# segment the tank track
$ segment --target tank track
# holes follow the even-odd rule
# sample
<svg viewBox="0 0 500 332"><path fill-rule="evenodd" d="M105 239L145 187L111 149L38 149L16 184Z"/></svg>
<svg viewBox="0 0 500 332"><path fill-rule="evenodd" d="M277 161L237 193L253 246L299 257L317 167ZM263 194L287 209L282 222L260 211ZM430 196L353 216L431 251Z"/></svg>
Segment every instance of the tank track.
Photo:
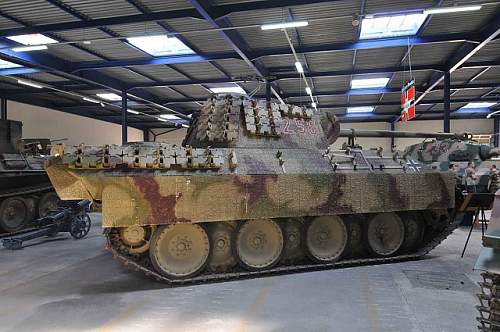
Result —
<svg viewBox="0 0 500 332"><path fill-rule="evenodd" d="M234 271L223 273L215 273L205 272L200 275L191 278L181 279L174 279L168 278L156 272L144 261L134 260L131 256L123 254L114 246L110 237L109 232L105 234L107 241L107 249L114 255L112 256L126 266L153 278L158 281L174 286L178 286L192 284L198 284L221 281L227 281L265 276L323 270L337 268L341 268L365 265L373 265L405 261L417 259L423 256L432 250L451 234L458 226L461 222L461 218L456 218L453 213L451 220L443 230L424 246L412 253L382 258L370 258L348 259L326 264L308 264L288 266L280 266L262 271Z"/></svg>
<svg viewBox="0 0 500 332"><path fill-rule="evenodd" d="M478 283L482 292L477 294L480 304L476 306L479 312L477 319L479 323L478 327L479 331L500 331L500 275L489 272L482 273L483 281Z"/></svg>

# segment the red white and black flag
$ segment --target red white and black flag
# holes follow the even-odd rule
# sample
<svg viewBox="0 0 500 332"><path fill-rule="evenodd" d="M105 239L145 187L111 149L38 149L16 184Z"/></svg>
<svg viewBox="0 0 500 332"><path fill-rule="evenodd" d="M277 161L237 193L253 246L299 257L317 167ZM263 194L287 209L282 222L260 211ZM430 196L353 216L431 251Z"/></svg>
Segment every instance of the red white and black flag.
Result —
<svg viewBox="0 0 500 332"><path fill-rule="evenodd" d="M413 80L408 83L402 88L401 105L402 108L401 113L401 122L407 122L415 117L415 81Z"/></svg>

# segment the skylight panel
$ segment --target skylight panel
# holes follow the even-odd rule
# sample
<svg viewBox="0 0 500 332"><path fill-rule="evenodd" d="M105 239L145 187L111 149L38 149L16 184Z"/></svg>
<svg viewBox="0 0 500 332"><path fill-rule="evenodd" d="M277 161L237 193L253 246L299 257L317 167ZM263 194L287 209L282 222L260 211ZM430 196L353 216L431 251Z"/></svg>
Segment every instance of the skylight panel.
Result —
<svg viewBox="0 0 500 332"><path fill-rule="evenodd" d="M422 25L427 17L427 14L421 13L412 13L410 14L403 14L387 16L367 16L361 20L361 28L360 39L368 39L385 38L403 36L415 35Z"/></svg>
<svg viewBox="0 0 500 332"><path fill-rule="evenodd" d="M118 101L122 99L122 97L114 93L99 93L95 95L102 99L110 101Z"/></svg>
<svg viewBox="0 0 500 332"><path fill-rule="evenodd" d="M370 113L374 111L374 107L372 106L362 106L358 107L349 107L347 108L347 112L348 114L359 113Z"/></svg>
<svg viewBox="0 0 500 332"><path fill-rule="evenodd" d="M353 79L351 82L351 89L375 88L386 87L390 79L391 78L387 78L383 77L385 78L380 78L358 79Z"/></svg>
<svg viewBox="0 0 500 332"><path fill-rule="evenodd" d="M135 37L127 38L128 43L144 51L153 56L167 56L189 54L194 54L195 52L188 47L181 41L175 37L168 37L165 35L159 35L155 36L151 36Z"/></svg>
<svg viewBox="0 0 500 332"><path fill-rule="evenodd" d="M0 59L0 69L4 69L15 68L22 67L22 65L21 65L7 61L3 60Z"/></svg>
<svg viewBox="0 0 500 332"><path fill-rule="evenodd" d="M9 39L18 43L29 46L38 45L43 45L57 43L57 41L41 34L28 34L24 35L19 35L6 37Z"/></svg>
<svg viewBox="0 0 500 332"><path fill-rule="evenodd" d="M229 93L242 94L246 94L246 92L239 86L230 86L226 87L214 87L209 89L214 93Z"/></svg>
<svg viewBox="0 0 500 332"><path fill-rule="evenodd" d="M471 102L461 107L461 109L465 109L482 108L489 108L497 103L495 102Z"/></svg>

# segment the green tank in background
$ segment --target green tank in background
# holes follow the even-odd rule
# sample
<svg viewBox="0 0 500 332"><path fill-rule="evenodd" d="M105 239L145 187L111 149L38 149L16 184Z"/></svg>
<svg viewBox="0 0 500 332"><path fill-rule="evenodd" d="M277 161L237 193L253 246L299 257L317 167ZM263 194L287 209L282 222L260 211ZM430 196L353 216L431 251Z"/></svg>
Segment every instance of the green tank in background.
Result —
<svg viewBox="0 0 500 332"><path fill-rule="evenodd" d="M331 146L343 132L335 117L300 107L226 96L213 96L193 119L182 146L156 143L136 143L123 146L106 145L100 146L55 147L46 170L58 194L64 200L90 199L102 203L102 222L109 249L123 263L169 284L195 283L364 264L375 264L419 258L435 247L458 225L454 218L456 198L456 179L453 173L415 162L399 153L385 152L381 149L365 150L350 145L337 151Z"/></svg>
<svg viewBox="0 0 500 332"><path fill-rule="evenodd" d="M498 174L496 170L497 163L500 167L500 160L494 160L500 153L500 149L486 144L482 144L472 141L472 135L468 134L462 134L455 137L449 137L420 143L412 145L406 148L403 153L404 158L417 160L421 163L428 165L442 171L450 170L450 163L453 167L451 169L456 174L459 179L459 185L465 187L469 187L469 191L480 192L496 191L498 180ZM493 180L493 186L491 186L491 180Z"/></svg>
<svg viewBox="0 0 500 332"><path fill-rule="evenodd" d="M46 216L48 212L56 208L59 200L44 169L44 164L50 155L44 154L43 145L51 141L44 139L40 140L34 139L25 142L22 138L22 122L7 120L0 120L0 236L4 236L30 227L30 223L33 219Z"/></svg>

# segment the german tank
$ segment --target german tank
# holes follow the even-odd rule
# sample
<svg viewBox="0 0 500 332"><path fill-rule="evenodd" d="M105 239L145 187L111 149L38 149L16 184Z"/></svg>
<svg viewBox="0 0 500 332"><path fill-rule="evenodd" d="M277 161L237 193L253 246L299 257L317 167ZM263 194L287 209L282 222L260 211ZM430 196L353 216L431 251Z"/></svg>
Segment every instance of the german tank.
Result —
<svg viewBox="0 0 500 332"><path fill-rule="evenodd" d="M125 264L172 285L193 282L202 282L328 268L399 261L418 258L439 244L458 225L453 219L455 204L455 175L451 172L442 172L423 165L417 167L397 153L385 152L381 149L365 150L348 146L338 151L330 147L340 134L340 126L334 116L322 116L319 112L295 106L262 102L228 96L209 98L192 122L182 146L159 143L139 143L122 146L108 145L97 147L83 146L54 148L53 157L47 165L47 172L59 196L65 200L91 199L102 203L104 233L111 253Z"/></svg>
<svg viewBox="0 0 500 332"><path fill-rule="evenodd" d="M45 156L39 153L41 143L37 139L26 142L22 140L22 122L7 120L0 120L0 236L7 235L30 226L30 222L35 218L44 217L50 211L56 209L59 200L44 169L44 162L49 156ZM47 140L41 140L42 144Z"/></svg>
<svg viewBox="0 0 500 332"><path fill-rule="evenodd" d="M498 164L500 160L496 159L500 154L500 149L486 144L480 144L473 141L471 134L462 134L463 137L444 137L408 146L403 153L403 158L410 159L442 171L447 171L452 163L454 171L462 181L467 167L470 162L474 163L475 171L477 178L475 185L475 192L484 192L489 191L490 172L491 166Z"/></svg>

